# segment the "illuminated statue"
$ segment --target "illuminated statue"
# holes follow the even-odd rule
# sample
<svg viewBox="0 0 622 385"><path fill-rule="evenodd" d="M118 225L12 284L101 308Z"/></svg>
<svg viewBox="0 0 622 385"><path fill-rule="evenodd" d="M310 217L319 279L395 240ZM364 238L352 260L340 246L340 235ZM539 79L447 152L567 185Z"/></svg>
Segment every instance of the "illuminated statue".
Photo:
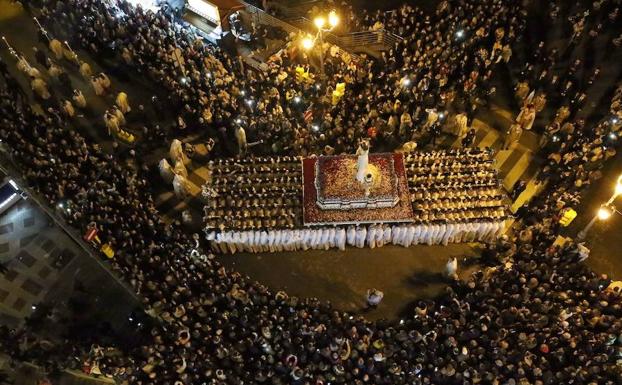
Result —
<svg viewBox="0 0 622 385"><path fill-rule="evenodd" d="M361 183L364 183L368 173L369 155L369 142L366 140L362 140L360 143L356 153L358 155L356 180Z"/></svg>

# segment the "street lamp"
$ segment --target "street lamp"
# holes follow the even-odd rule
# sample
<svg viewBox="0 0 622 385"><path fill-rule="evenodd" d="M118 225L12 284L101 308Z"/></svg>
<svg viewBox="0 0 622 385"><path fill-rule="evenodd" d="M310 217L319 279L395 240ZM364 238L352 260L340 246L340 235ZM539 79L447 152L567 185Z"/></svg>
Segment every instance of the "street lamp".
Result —
<svg viewBox="0 0 622 385"><path fill-rule="evenodd" d="M323 49L324 45L323 36L324 32L328 32L335 28L339 23L340 19L336 12L333 10L329 12L328 17L320 15L316 17L313 21L314 24L318 30L318 32L315 38L307 37L303 39L302 44L306 50L310 50L315 44L315 40L319 39L320 45L320 78L323 83L325 79L324 58L324 54Z"/></svg>
<svg viewBox="0 0 622 385"><path fill-rule="evenodd" d="M308 37L303 38L302 43L303 48L306 50L310 50L314 45L314 40L312 37L306 36Z"/></svg>
<svg viewBox="0 0 622 385"><path fill-rule="evenodd" d="M602 205L598 210L596 214L586 226L579 232L577 236L577 240L582 241L584 240L586 236L589 231L593 226L597 220L605 221L609 219L614 211L606 205Z"/></svg>
<svg viewBox="0 0 622 385"><path fill-rule="evenodd" d="M606 206L600 207L597 213L598 219L604 221L610 218L612 214L612 210L608 207Z"/></svg>
<svg viewBox="0 0 622 385"><path fill-rule="evenodd" d="M324 26L326 22L325 18L321 16L319 16L314 19L314 23L317 28L321 30Z"/></svg>
<svg viewBox="0 0 622 385"><path fill-rule="evenodd" d="M618 212L613 208L612 204L616 198L622 194L622 174L617 179L613 194L611 196L606 203L601 206L596 214L584 229L580 231L577 235L577 240L584 240L588 232L597 220L601 220L603 221L609 219L614 212Z"/></svg>

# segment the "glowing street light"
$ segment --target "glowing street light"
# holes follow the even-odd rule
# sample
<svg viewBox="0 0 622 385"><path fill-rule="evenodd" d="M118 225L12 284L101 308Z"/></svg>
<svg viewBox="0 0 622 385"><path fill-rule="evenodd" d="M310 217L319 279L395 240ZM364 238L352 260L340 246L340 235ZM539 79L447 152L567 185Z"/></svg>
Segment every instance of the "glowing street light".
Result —
<svg viewBox="0 0 622 385"><path fill-rule="evenodd" d="M326 22L326 20L324 17L320 16L319 16L315 18L314 21L315 26L319 29L322 29L324 26Z"/></svg>
<svg viewBox="0 0 622 385"><path fill-rule="evenodd" d="M329 32L339 24L340 18L334 10L331 10L327 16L318 15L313 21L314 24L318 30L317 36L313 39L309 38L304 38L302 43L304 48L308 50L314 46L315 40L319 39L320 45L320 61L321 79L323 83L325 80L324 58L324 54L323 50L324 48L323 33L325 32Z"/></svg>
<svg viewBox="0 0 622 385"><path fill-rule="evenodd" d="M614 211L610 207L606 205L602 205L598 210L596 214L586 226L577 235L577 239L582 242L586 237L586 236L589 231L593 226L597 220L605 221L611 217Z"/></svg>
<svg viewBox="0 0 622 385"><path fill-rule="evenodd" d="M339 17L334 10L331 10L328 16L329 25L333 28L337 26L338 25L340 20Z"/></svg>
<svg viewBox="0 0 622 385"><path fill-rule="evenodd" d="M601 206L603 207L600 207L597 213L597 215L599 220L604 221L608 219L612 216L612 212L611 209L605 206Z"/></svg>
<svg viewBox="0 0 622 385"><path fill-rule="evenodd" d="M617 179L613 194L606 203L601 206L598 210L596 214L583 230L580 231L577 235L577 240L584 240L588 232L597 220L605 221L611 217L613 213L617 212L612 205L614 201L618 196L622 195L622 174Z"/></svg>
<svg viewBox="0 0 622 385"><path fill-rule="evenodd" d="M305 50L309 50L313 48L314 44L314 40L312 37L306 36L308 37L303 38L302 42L302 46Z"/></svg>

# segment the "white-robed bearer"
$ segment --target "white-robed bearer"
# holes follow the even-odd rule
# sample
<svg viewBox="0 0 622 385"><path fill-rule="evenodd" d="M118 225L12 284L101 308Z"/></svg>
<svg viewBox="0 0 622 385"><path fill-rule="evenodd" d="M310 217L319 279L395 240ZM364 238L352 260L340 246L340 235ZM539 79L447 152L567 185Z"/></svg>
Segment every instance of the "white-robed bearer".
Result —
<svg viewBox="0 0 622 385"><path fill-rule="evenodd" d="M123 113L125 114L131 111L131 108L128 101L128 97L126 93L124 92L119 92L116 98L116 104Z"/></svg>
<svg viewBox="0 0 622 385"><path fill-rule="evenodd" d="M346 240L347 244L351 246L355 246L356 242L356 229L353 225L349 225L346 232Z"/></svg>
<svg viewBox="0 0 622 385"><path fill-rule="evenodd" d="M391 242L392 236L392 227L388 225L384 225L384 235L383 244L388 244Z"/></svg>
<svg viewBox="0 0 622 385"><path fill-rule="evenodd" d="M51 96L46 83L42 79L38 78L34 78L31 82L31 87L32 89L39 98L43 100L48 100Z"/></svg>
<svg viewBox="0 0 622 385"><path fill-rule="evenodd" d="M459 113L461 114L457 114L454 118L455 124L455 132L454 132L458 137L459 138L464 138L466 135L468 131L468 118L466 114L464 113Z"/></svg>
<svg viewBox="0 0 622 385"><path fill-rule="evenodd" d="M27 60L22 56L18 62L18 68L24 72L27 75L32 78L41 78L41 74L39 70L35 67L31 66Z"/></svg>
<svg viewBox="0 0 622 385"><path fill-rule="evenodd" d="M19 71L25 73L23 74L28 75L29 71L30 65L27 60L24 56L19 56L17 61L16 66Z"/></svg>
<svg viewBox="0 0 622 385"><path fill-rule="evenodd" d="M294 231L289 229L283 229L278 231L275 237L275 241L276 251L282 252L283 251L297 251L296 244L296 236Z"/></svg>
<svg viewBox="0 0 622 385"><path fill-rule="evenodd" d="M175 165L173 170L176 175L179 175L184 177L185 178L189 177L188 176L188 173L186 168L181 160L177 159L179 160L175 161Z"/></svg>
<svg viewBox="0 0 622 385"><path fill-rule="evenodd" d="M245 156L247 149L248 145L247 140L245 129L242 126L238 125L235 129L235 135L238 146L238 152L239 156Z"/></svg>
<svg viewBox="0 0 622 385"><path fill-rule="evenodd" d="M105 115L104 113L104 119L109 136L115 134L119 132L120 128L119 122L117 117L109 111L106 111Z"/></svg>
<svg viewBox="0 0 622 385"><path fill-rule="evenodd" d="M268 247L270 252L275 252L275 246L276 234L274 230L270 229L269 231L268 229Z"/></svg>
<svg viewBox="0 0 622 385"><path fill-rule="evenodd" d="M244 252L249 252L250 250L249 243L249 232L243 231L245 232L241 232L239 237L240 239L240 244Z"/></svg>
<svg viewBox="0 0 622 385"><path fill-rule="evenodd" d="M255 232L251 230L251 231L246 232L246 247L248 252L254 252L254 234Z"/></svg>
<svg viewBox="0 0 622 385"><path fill-rule="evenodd" d="M64 51L62 43L59 40L55 39L51 39L49 42L49 47L50 51L54 54L55 58L58 60L62 59L64 55Z"/></svg>
<svg viewBox="0 0 622 385"><path fill-rule="evenodd" d="M91 68L89 64L85 62L81 62L80 65L79 71L82 76L86 79L90 79L91 78L93 74Z"/></svg>
<svg viewBox="0 0 622 385"><path fill-rule="evenodd" d="M268 251L268 235L266 231L264 230L262 231L261 232L260 242L262 250L263 251Z"/></svg>
<svg viewBox="0 0 622 385"><path fill-rule="evenodd" d="M126 121L125 117L123 113L117 106L113 106L112 108L112 112L117 118L121 126L125 125Z"/></svg>
<svg viewBox="0 0 622 385"><path fill-rule="evenodd" d="M356 232L356 239L355 237L356 243L355 247L361 248L365 247L365 243L367 234L367 230L365 226L360 226L362 227L357 227Z"/></svg>
<svg viewBox="0 0 622 385"><path fill-rule="evenodd" d="M73 102L77 107L81 109L85 109L87 104L85 98L83 94L80 90L74 89L72 98Z"/></svg>
<svg viewBox="0 0 622 385"><path fill-rule="evenodd" d="M99 78L92 76L90 81L93 89L96 95L99 96L103 96L105 92L105 89L101 83L101 81Z"/></svg>
<svg viewBox="0 0 622 385"><path fill-rule="evenodd" d="M159 162L159 166L158 164L160 174L166 183L172 183L174 178L175 174L173 169L165 157Z"/></svg>
<svg viewBox="0 0 622 385"><path fill-rule="evenodd" d="M301 245L302 249L306 251L307 250L309 249L309 246L311 234L309 229L304 229L303 231L302 229L301 241Z"/></svg>
<svg viewBox="0 0 622 385"><path fill-rule="evenodd" d="M398 237L398 244L404 247L406 247L406 242L408 237L409 229L410 225L406 224L406 225L401 226Z"/></svg>
<svg viewBox="0 0 622 385"><path fill-rule="evenodd" d="M329 230L328 239L328 244L330 248L334 248L336 245L336 232L335 227L331 227Z"/></svg>
<svg viewBox="0 0 622 385"><path fill-rule="evenodd" d="M330 229L325 229L322 229L322 247L324 250L328 250L330 247Z"/></svg>
<svg viewBox="0 0 622 385"><path fill-rule="evenodd" d="M185 199L188 194L189 189L188 188L188 183L185 177L184 177L180 175L176 175L173 179L173 188L176 196L180 199Z"/></svg>
<svg viewBox="0 0 622 385"><path fill-rule="evenodd" d="M346 242L346 230L343 228L338 228L336 231L336 246L341 250L345 250Z"/></svg>
<svg viewBox="0 0 622 385"><path fill-rule="evenodd" d="M75 110L71 102L72 101L66 100L63 103L63 110L66 116L70 118L73 118L75 115Z"/></svg>
<svg viewBox="0 0 622 385"><path fill-rule="evenodd" d="M445 272L447 277L451 278L452 279L457 279L457 271L458 267L457 260L454 256L454 258L449 258L448 263L447 261Z"/></svg>
<svg viewBox="0 0 622 385"><path fill-rule="evenodd" d="M275 241L276 251L289 251L290 243L291 239L291 235L288 235L288 230L277 230L277 234L275 236Z"/></svg>
<svg viewBox="0 0 622 385"><path fill-rule="evenodd" d="M380 247L384 246L384 225L378 225L376 229L376 247Z"/></svg>
<svg viewBox="0 0 622 385"><path fill-rule="evenodd" d="M63 47L63 55L67 61L74 63L78 68L81 64L77 54L72 50L67 41L65 41Z"/></svg>
<svg viewBox="0 0 622 385"><path fill-rule="evenodd" d="M416 231L417 227L413 225L409 225L406 230L406 234L405 234L403 246L408 247L412 245L415 240Z"/></svg>
<svg viewBox="0 0 622 385"><path fill-rule="evenodd" d="M423 238L425 231L425 226L423 226L419 224L413 226L412 235L412 239L409 234L409 239L408 246L413 245L418 245L419 243L423 243Z"/></svg>
<svg viewBox="0 0 622 385"><path fill-rule="evenodd" d="M253 232L252 248L254 253L261 252L261 232L258 230L257 230Z"/></svg>
<svg viewBox="0 0 622 385"><path fill-rule="evenodd" d="M392 234L391 243L394 245L399 245L399 241L401 233L401 226L397 225L392 228Z"/></svg>
<svg viewBox="0 0 622 385"><path fill-rule="evenodd" d="M50 77L54 79L58 80L60 75L64 72L61 67L50 61L50 64L47 70Z"/></svg>
<svg viewBox="0 0 622 385"><path fill-rule="evenodd" d="M174 139L171 143L171 145L169 149L169 155L171 160L175 161L180 160L182 161L184 165L188 165L190 163L190 159L187 156L183 150L183 145L181 141L177 139Z"/></svg>
<svg viewBox="0 0 622 385"><path fill-rule="evenodd" d="M102 87L106 90L108 90L111 86L111 82L109 78L105 73L101 72L98 76L98 77L100 80Z"/></svg>
<svg viewBox="0 0 622 385"><path fill-rule="evenodd" d="M370 225L368 230L367 231L367 238L366 240L368 247L372 248L372 249L376 247L376 226L374 225Z"/></svg>

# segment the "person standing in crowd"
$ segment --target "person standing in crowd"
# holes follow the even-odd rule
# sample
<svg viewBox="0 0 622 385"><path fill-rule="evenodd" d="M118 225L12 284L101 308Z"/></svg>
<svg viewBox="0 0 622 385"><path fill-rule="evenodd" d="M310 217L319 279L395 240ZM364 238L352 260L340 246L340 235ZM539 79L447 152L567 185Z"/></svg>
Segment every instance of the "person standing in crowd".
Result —
<svg viewBox="0 0 622 385"><path fill-rule="evenodd" d="M372 309L377 307L380 303L384 297L384 293L381 291L374 288L367 290L366 298L367 306Z"/></svg>
<svg viewBox="0 0 622 385"><path fill-rule="evenodd" d="M521 125L517 123L513 123L510 127L506 135L502 149L507 150L513 148L518 144L522 135L523 129Z"/></svg>
<svg viewBox="0 0 622 385"><path fill-rule="evenodd" d="M240 125L238 125L235 129L235 135L237 143L238 149L238 155L242 157L246 155L247 147L248 147L245 129Z"/></svg>

